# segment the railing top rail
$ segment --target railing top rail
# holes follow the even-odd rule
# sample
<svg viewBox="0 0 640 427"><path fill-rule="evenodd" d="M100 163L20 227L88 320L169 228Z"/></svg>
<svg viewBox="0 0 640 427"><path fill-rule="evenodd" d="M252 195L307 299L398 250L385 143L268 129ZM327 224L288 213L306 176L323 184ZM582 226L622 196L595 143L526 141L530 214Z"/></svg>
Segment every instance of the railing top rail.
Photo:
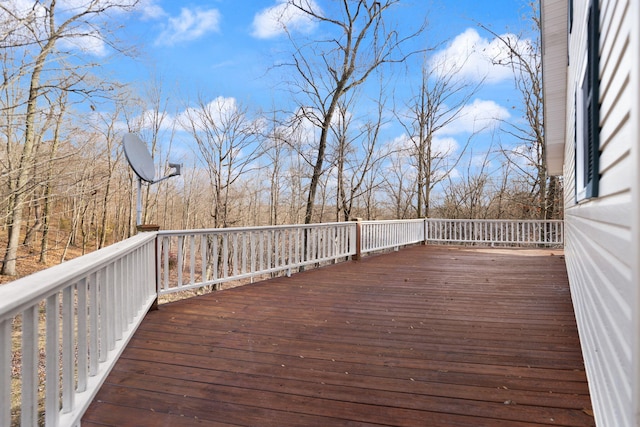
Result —
<svg viewBox="0 0 640 427"><path fill-rule="evenodd" d="M415 222L420 223L424 221L424 219L404 219L402 220L370 220L360 221L364 224L394 224L407 223L411 223Z"/></svg>
<svg viewBox="0 0 640 427"><path fill-rule="evenodd" d="M157 233L162 236L183 235L213 234L217 234L235 232L266 231L288 229L319 228L324 228L338 226L344 226L355 225L355 222L332 222L328 223L297 224L287 225L264 226L248 227L237 227L221 228L199 229L177 230L161 230Z"/></svg>
<svg viewBox="0 0 640 427"><path fill-rule="evenodd" d="M57 292L69 282L90 274L98 270L115 259L123 256L131 252L156 238L156 232L149 232L136 235L128 239L114 244L102 249L68 261L6 284L0 287L0 321L9 318L49 296Z"/></svg>
<svg viewBox="0 0 640 427"><path fill-rule="evenodd" d="M512 222L519 223L561 223L565 221L561 219L556 220L524 219L459 219L437 218L426 218L425 221L436 221L459 222L471 222L494 223L503 223Z"/></svg>

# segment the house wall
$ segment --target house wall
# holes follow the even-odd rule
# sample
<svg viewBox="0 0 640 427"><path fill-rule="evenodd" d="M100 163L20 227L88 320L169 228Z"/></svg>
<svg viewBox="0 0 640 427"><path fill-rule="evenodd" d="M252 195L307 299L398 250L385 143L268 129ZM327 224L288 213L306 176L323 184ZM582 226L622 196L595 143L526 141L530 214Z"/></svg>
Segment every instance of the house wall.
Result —
<svg viewBox="0 0 640 427"><path fill-rule="evenodd" d="M573 29L569 37L569 67L568 72L566 141L564 157L566 260L597 425L602 426L640 426L638 385L640 377L638 368L640 324L638 317L640 306L638 294L638 169L640 162L638 154L640 110L639 78L638 74L640 51L638 36L640 29L640 14L637 0L600 0L600 153L600 190L597 198L577 203L575 196L575 114L574 95L578 87L586 55L588 1L574 1Z"/></svg>

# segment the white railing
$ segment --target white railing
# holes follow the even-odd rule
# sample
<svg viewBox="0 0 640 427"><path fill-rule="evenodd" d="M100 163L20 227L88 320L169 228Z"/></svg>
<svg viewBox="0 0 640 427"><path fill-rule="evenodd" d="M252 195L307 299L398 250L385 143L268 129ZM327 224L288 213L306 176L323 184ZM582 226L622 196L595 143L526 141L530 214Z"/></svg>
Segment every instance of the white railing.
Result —
<svg viewBox="0 0 640 427"><path fill-rule="evenodd" d="M155 257L155 233L144 233L104 249L64 263L0 287L0 425L45 426L76 426L133 333L156 298L154 267ZM13 368L19 370L12 375Z"/></svg>
<svg viewBox="0 0 640 427"><path fill-rule="evenodd" d="M76 426L107 375L146 313L159 295L284 272L289 274L306 266L324 264L359 257L363 254L424 242L439 243L523 246L532 245L558 246L563 244L563 221L532 221L427 219L423 220L376 221L264 227L150 232L141 234L101 250L0 287L0 426L19 425Z"/></svg>
<svg viewBox="0 0 640 427"><path fill-rule="evenodd" d="M509 246L539 245L550 246L561 246L564 242L564 224L562 220L476 220L454 219L434 219L430 218L426 220L426 242L431 243L466 244L480 244L494 246L498 245Z"/></svg>
<svg viewBox="0 0 640 427"><path fill-rule="evenodd" d="M343 260L356 254L356 223L326 223L322 224L244 228L174 231L162 231L158 233L157 267L158 291L159 295L246 279L284 271L289 274L294 270L309 265Z"/></svg>
<svg viewBox="0 0 640 427"><path fill-rule="evenodd" d="M425 241L424 226L424 220L418 219L412 220L372 221L362 221L360 224L361 230L360 249L360 253L364 254L376 251L391 249L397 249L401 246L406 245L413 244Z"/></svg>

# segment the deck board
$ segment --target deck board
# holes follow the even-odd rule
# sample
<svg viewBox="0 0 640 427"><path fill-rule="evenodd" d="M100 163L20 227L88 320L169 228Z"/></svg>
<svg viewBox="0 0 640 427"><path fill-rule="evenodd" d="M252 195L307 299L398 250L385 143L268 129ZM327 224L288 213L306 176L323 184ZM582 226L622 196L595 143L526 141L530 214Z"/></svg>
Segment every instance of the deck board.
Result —
<svg viewBox="0 0 640 427"><path fill-rule="evenodd" d="M401 251L318 269L168 304L148 314L82 420L83 425L151 426L232 425L252 426L357 425L436 426L526 426L543 425L592 426L594 422L562 253L548 250L479 250L438 246L415 246Z"/></svg>

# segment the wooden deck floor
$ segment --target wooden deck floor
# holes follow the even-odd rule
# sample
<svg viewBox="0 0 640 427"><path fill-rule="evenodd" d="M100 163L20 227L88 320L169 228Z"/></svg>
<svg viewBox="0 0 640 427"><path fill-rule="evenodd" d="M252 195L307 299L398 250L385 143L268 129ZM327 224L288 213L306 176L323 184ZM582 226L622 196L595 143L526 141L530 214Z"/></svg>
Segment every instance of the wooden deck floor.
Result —
<svg viewBox="0 0 640 427"><path fill-rule="evenodd" d="M521 250L477 250L446 247L420 246L337 265L164 305L157 311L149 313L82 420L82 426L320 426L383 425L406 426L522 426L543 425L590 426L594 423L562 252Z"/></svg>

